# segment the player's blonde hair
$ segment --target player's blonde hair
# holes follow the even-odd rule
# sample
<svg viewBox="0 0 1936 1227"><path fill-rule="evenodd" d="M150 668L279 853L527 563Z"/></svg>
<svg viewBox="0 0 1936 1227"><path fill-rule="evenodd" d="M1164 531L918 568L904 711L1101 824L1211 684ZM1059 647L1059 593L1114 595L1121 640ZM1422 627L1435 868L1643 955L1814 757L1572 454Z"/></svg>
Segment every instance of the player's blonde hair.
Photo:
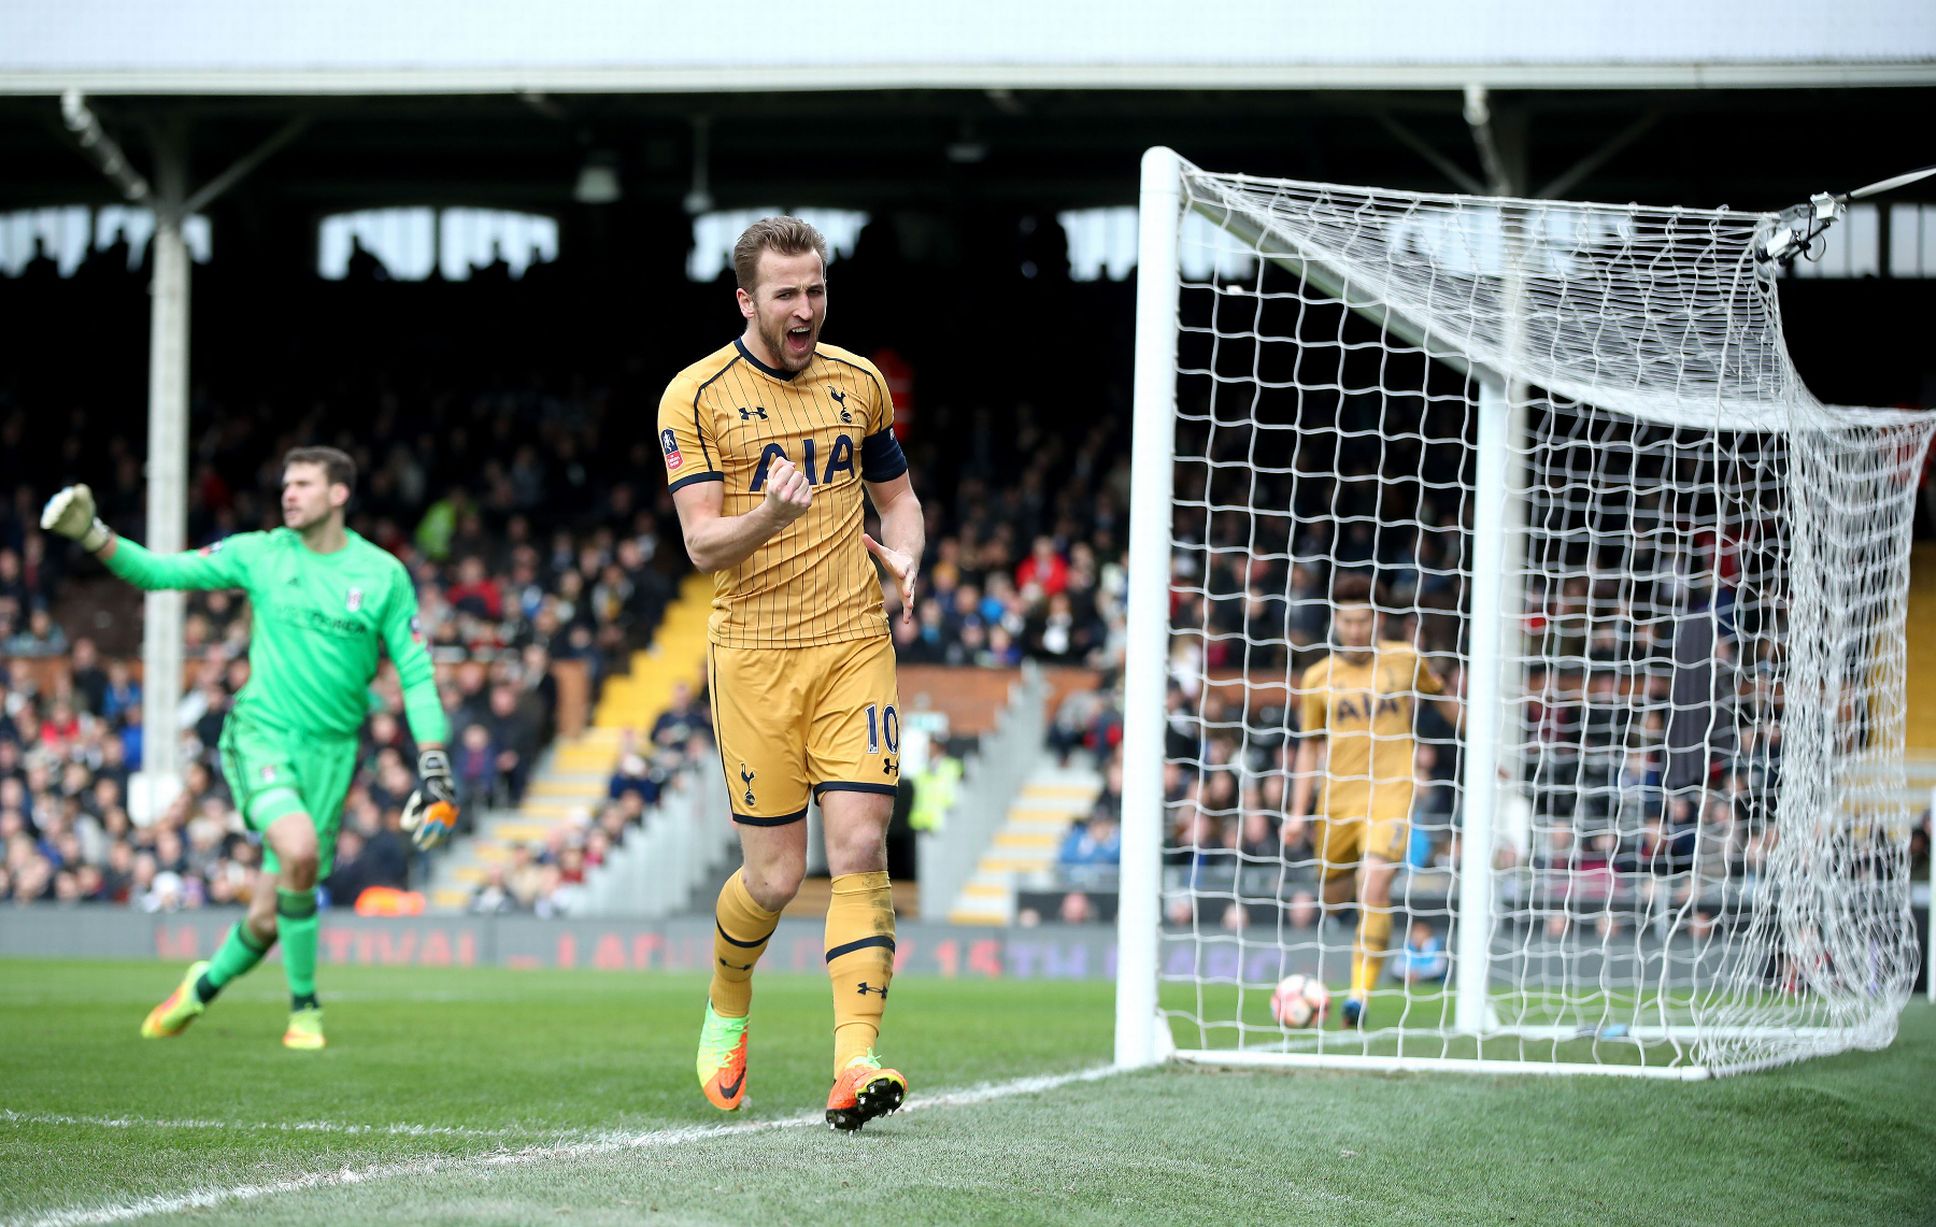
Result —
<svg viewBox="0 0 1936 1227"><path fill-rule="evenodd" d="M742 232L734 246L734 265L738 287L750 294L756 291L758 283L758 264L761 253L770 250L785 256L801 255L810 252L818 254L824 270L829 260L829 251L826 239L815 227L800 218L789 216L771 216L756 221Z"/></svg>

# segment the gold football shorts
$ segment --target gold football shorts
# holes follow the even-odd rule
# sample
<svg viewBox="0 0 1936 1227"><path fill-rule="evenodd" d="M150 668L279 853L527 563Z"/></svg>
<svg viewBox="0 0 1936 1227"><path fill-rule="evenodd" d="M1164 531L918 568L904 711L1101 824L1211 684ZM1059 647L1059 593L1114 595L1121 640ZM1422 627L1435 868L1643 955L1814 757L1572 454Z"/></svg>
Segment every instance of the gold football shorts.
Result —
<svg viewBox="0 0 1936 1227"><path fill-rule="evenodd" d="M1381 781L1374 801L1368 788L1347 789L1326 797L1317 846L1320 868L1326 877L1356 869L1364 857L1375 855L1397 863L1404 859L1410 832L1409 815L1413 790L1407 780L1403 784Z"/></svg>
<svg viewBox="0 0 1936 1227"><path fill-rule="evenodd" d="M894 651L889 638L879 637L804 648L738 648L713 645L709 651L709 680L715 729L735 821L750 825L779 826L804 819L810 801L829 791L855 791L894 795L900 778L900 730Z"/></svg>

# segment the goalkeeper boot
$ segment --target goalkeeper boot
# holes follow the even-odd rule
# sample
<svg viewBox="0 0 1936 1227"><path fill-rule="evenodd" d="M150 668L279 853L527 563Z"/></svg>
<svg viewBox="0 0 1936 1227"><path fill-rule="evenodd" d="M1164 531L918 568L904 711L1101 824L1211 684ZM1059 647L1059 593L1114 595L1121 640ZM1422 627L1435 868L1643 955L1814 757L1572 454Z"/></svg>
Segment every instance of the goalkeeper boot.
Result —
<svg viewBox="0 0 1936 1227"><path fill-rule="evenodd" d="M747 1057L747 1017L729 1018L716 1015L709 1000L706 1010L698 1050L696 1066L698 1078L705 1097L713 1106L723 1111L737 1111L744 1099Z"/></svg>
<svg viewBox="0 0 1936 1227"><path fill-rule="evenodd" d="M1363 1029L1367 1004L1364 998L1356 996L1347 996L1340 1010L1340 1026L1345 1029Z"/></svg>
<svg viewBox="0 0 1936 1227"><path fill-rule="evenodd" d="M323 1014L320 1007L312 1005L292 1011L282 1042L285 1047L300 1050L319 1050L326 1046L323 1025Z"/></svg>
<svg viewBox="0 0 1936 1227"><path fill-rule="evenodd" d="M191 965L181 982L171 994L149 1012L141 1025L140 1033L143 1038L160 1038L178 1036L194 1019L202 1015L206 1007L196 992L197 982L210 965L209 961L200 961Z"/></svg>
<svg viewBox="0 0 1936 1227"><path fill-rule="evenodd" d="M871 1051L865 1055L852 1059L836 1080L828 1098L826 1118L831 1128L843 1131L858 1131L867 1121L895 1112L902 1106L907 1090L906 1078L896 1070L883 1067Z"/></svg>

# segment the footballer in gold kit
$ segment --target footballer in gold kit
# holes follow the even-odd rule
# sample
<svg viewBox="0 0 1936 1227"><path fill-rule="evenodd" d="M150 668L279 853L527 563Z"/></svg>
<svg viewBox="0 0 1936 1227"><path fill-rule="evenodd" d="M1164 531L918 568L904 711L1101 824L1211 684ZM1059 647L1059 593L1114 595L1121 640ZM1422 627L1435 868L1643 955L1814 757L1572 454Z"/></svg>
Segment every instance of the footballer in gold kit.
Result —
<svg viewBox="0 0 1936 1227"><path fill-rule="evenodd" d="M752 971L805 873L807 806L821 805L833 892L826 920L826 965L834 988L834 1083L826 1108L829 1124L848 1131L901 1106L908 1084L874 1052L894 967L894 915L886 869L885 836L899 779L900 735L894 658L876 560L897 584L908 617L924 543L922 512L892 428L893 406L881 374L865 358L819 341L827 301L825 239L799 218L774 217L753 224L736 243L737 300L746 323L742 336L676 375L660 403L659 443L688 551L696 567L715 574L708 668L716 733L744 859L719 892L712 982L699 1047L697 1077L709 1102L730 1112L744 1100ZM865 498L881 517L881 541L864 532Z"/></svg>
<svg viewBox="0 0 1936 1227"><path fill-rule="evenodd" d="M1333 652L1304 671L1298 686L1302 736L1294 768L1287 836L1299 830L1308 814L1321 818L1317 847L1325 904L1335 907L1356 899L1359 916L1353 951L1351 985L1341 1014L1346 1025L1359 1025L1386 952L1392 924L1391 886L1396 867L1404 858L1414 794L1415 721L1417 700L1445 695L1445 686L1412 645L1375 639L1376 616L1369 581L1347 575L1334 584ZM1438 698L1443 716L1456 726L1459 720L1456 699ZM1322 792L1314 811L1311 798L1322 778Z"/></svg>

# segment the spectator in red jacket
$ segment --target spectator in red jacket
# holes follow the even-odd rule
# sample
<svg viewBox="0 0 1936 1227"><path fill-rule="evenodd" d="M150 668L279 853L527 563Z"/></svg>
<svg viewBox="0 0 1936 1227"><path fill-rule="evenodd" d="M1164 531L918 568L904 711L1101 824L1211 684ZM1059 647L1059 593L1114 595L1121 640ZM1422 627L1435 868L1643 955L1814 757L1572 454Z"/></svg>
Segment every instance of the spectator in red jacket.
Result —
<svg viewBox="0 0 1936 1227"><path fill-rule="evenodd" d="M1045 597L1062 593L1068 585L1068 564L1058 551L1052 538L1038 535L1034 541L1031 553L1016 569L1015 579L1018 589L1025 589L1034 583Z"/></svg>
<svg viewBox="0 0 1936 1227"><path fill-rule="evenodd" d="M449 588L446 598L453 608L476 617L494 622L501 620L503 608L501 590L496 580L487 574L482 559L474 555L464 557L459 564L457 582Z"/></svg>

